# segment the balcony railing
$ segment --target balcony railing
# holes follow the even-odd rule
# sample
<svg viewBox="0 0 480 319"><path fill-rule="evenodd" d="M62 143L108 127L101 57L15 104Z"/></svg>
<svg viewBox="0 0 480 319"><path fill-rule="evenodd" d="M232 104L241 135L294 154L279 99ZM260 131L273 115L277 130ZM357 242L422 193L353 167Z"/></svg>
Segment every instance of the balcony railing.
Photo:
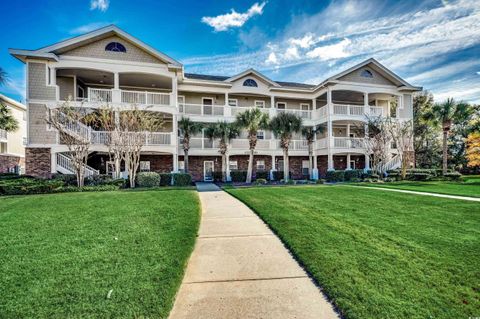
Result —
<svg viewBox="0 0 480 319"><path fill-rule="evenodd" d="M225 114L225 106L223 105L216 105L196 104L180 103L178 104L179 108L179 112L182 114L189 115L212 116L224 116Z"/></svg>
<svg viewBox="0 0 480 319"><path fill-rule="evenodd" d="M172 133L156 132L132 132L130 133L124 133L125 142L128 143L128 139L130 138L132 142L139 138L142 143L147 146L152 145L171 145L172 139ZM92 136L91 140L92 144L107 144L112 133L108 131L92 131Z"/></svg>
<svg viewBox="0 0 480 319"><path fill-rule="evenodd" d="M350 149L357 148L364 148L364 139L362 138L339 137L338 137L334 137L334 143L333 147L336 148L346 148Z"/></svg>
<svg viewBox="0 0 480 319"><path fill-rule="evenodd" d="M364 108L365 107L356 105L340 104L333 104L333 114L338 115L360 116L363 116L365 112L364 113Z"/></svg>
<svg viewBox="0 0 480 319"><path fill-rule="evenodd" d="M109 89L88 88L88 101L91 102L112 102L112 91L113 90Z"/></svg>
<svg viewBox="0 0 480 319"><path fill-rule="evenodd" d="M0 129L0 140L7 140L7 131L2 129Z"/></svg>
<svg viewBox="0 0 480 319"><path fill-rule="evenodd" d="M170 105L171 94L167 93L150 92L146 91L145 92L137 91L133 91L121 90L121 102L124 103L140 104L155 105Z"/></svg>
<svg viewBox="0 0 480 319"><path fill-rule="evenodd" d="M208 138L196 137L198 138L190 138L190 149L219 149L219 141L216 139L212 140ZM279 150L281 149L279 140L266 139L264 140L257 140L256 150ZM249 150L249 139L232 139L230 143L229 148L235 150ZM292 140L289 146L289 150L295 151L302 150L308 150L308 145L306 140ZM179 138L179 147L182 148L182 142Z"/></svg>
<svg viewBox="0 0 480 319"><path fill-rule="evenodd" d="M230 106L232 116L236 116L238 114L254 107L255 106L239 107L234 107ZM258 108L263 112L269 114L270 110L269 108Z"/></svg>
<svg viewBox="0 0 480 319"><path fill-rule="evenodd" d="M373 116L383 116L383 108L381 107L370 107L370 115Z"/></svg>
<svg viewBox="0 0 480 319"><path fill-rule="evenodd" d="M311 119L311 111L309 110L290 109L289 109L276 109L278 113L292 113L297 115L303 119Z"/></svg>

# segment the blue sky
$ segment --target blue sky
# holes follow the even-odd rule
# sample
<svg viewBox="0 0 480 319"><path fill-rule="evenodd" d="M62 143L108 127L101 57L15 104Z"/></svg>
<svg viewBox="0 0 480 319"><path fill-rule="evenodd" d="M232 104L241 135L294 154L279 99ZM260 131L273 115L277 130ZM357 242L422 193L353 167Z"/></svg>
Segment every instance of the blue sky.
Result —
<svg viewBox="0 0 480 319"><path fill-rule="evenodd" d="M9 82L0 92L22 100L25 88L24 65L7 54L9 48L36 49L112 23L183 63L187 72L221 75L233 75L251 67L255 68L275 80L318 83L326 78L370 57L375 58L411 83L432 91L438 101L450 96L480 104L480 2L475 0L379 1L371 0L307 1L303 0L289 1L281 0L255 1L172 0L154 1L92 0L65 1L47 0L43 1L10 1L2 3L2 12L8 12L7 18L2 21L4 31L0 36L0 66L9 73Z"/></svg>

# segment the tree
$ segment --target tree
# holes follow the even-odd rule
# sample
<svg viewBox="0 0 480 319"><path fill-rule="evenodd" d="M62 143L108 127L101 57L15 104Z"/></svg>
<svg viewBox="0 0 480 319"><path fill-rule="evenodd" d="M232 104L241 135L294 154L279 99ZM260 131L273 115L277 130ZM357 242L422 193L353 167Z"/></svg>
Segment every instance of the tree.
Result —
<svg viewBox="0 0 480 319"><path fill-rule="evenodd" d="M89 148L91 144L91 138L90 133L83 129L85 125L84 121L87 114L87 109L83 107L70 107L67 102L54 109L51 110L50 115L46 119L47 123L57 130L59 134L61 142L66 145L68 149L73 171L75 172L77 184L78 188L84 186L85 169L89 152Z"/></svg>
<svg viewBox="0 0 480 319"><path fill-rule="evenodd" d="M441 144L440 135L436 126L428 116L432 111L434 103L433 95L427 91L422 91L414 96L413 103L414 154L415 158L415 166L422 168L431 168L440 167L441 163Z"/></svg>
<svg viewBox="0 0 480 319"><path fill-rule="evenodd" d="M302 125L302 118L295 114L286 112L284 114L283 112L278 114L271 120L269 124L270 130L274 133L277 138L280 138L280 144L283 150L284 170L284 178L285 184L289 179L289 159L288 155L289 145L292 139L293 134L301 131Z"/></svg>
<svg viewBox="0 0 480 319"><path fill-rule="evenodd" d="M131 189L135 187L136 177L140 162L140 156L143 148L147 141L148 135L151 132L157 131L163 124L163 118L156 112L152 112L138 109L137 107L131 108L133 109L121 111L119 115L119 124L121 140L124 147L123 158L128 171Z"/></svg>
<svg viewBox="0 0 480 319"><path fill-rule="evenodd" d="M207 137L212 140L217 138L219 141L219 152L222 157L222 180L226 182L226 168L228 164L226 158L227 153L228 155L228 149L231 139L236 138L240 133L240 129L236 123L228 123L224 121L212 124L207 127L206 132Z"/></svg>
<svg viewBox="0 0 480 319"><path fill-rule="evenodd" d="M378 117L367 117L367 132L365 132L365 151L368 156L370 156L372 165L371 166L373 171L380 175L385 172L385 166L390 156L390 147L392 140L388 127L390 120L386 118ZM360 132L362 128L358 128ZM363 130L365 130L364 126Z"/></svg>
<svg viewBox="0 0 480 319"><path fill-rule="evenodd" d="M448 164L448 136L452 126L453 122L462 122L467 120L471 115L470 106L464 102L458 103L452 98L448 98L445 102L435 104L432 109L430 113L426 115L427 119L438 125L442 127L443 137L442 151L443 157L442 164L443 174L447 174Z"/></svg>
<svg viewBox="0 0 480 319"><path fill-rule="evenodd" d="M480 132L469 133L466 143L467 144L466 157L468 161L468 166L473 168L474 167L480 167Z"/></svg>
<svg viewBox="0 0 480 319"><path fill-rule="evenodd" d="M0 104L0 129L9 132L13 132L17 130L19 126L19 123L11 113L11 111L5 104L1 103Z"/></svg>
<svg viewBox="0 0 480 319"><path fill-rule="evenodd" d="M184 152L184 164L185 172L188 173L189 165L189 160L188 160L190 144L190 138L195 135L201 132L203 127L202 123L195 122L191 121L188 117L182 117L178 124L179 129L182 140L182 145Z"/></svg>
<svg viewBox="0 0 480 319"><path fill-rule="evenodd" d="M301 132L303 137L306 139L308 147L309 161L309 174L310 178L313 178L312 170L313 156L313 144L315 140L315 137L317 133L322 133L324 130L324 126L303 126Z"/></svg>
<svg viewBox="0 0 480 319"><path fill-rule="evenodd" d="M4 85L7 81L8 76L6 72L0 67L0 85Z"/></svg>
<svg viewBox="0 0 480 319"><path fill-rule="evenodd" d="M398 152L398 156L400 156L401 170L401 175L402 179L405 179L407 171L409 164L412 159L413 149L413 120L405 121L399 121L395 119L389 118L386 127L389 131L391 137L396 146Z"/></svg>
<svg viewBox="0 0 480 319"><path fill-rule="evenodd" d="M262 111L258 108L252 108L238 114L237 113L236 121L238 126L246 130L248 135L249 143L249 159L247 172L246 183L251 183L252 178L253 168L254 153L257 143L257 134L259 130L267 128L268 124L268 115Z"/></svg>

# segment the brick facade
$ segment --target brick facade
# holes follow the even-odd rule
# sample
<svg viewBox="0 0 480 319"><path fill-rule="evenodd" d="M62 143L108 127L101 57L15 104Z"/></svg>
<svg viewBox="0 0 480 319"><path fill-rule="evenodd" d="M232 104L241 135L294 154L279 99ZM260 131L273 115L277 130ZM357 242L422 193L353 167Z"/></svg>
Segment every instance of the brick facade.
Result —
<svg viewBox="0 0 480 319"><path fill-rule="evenodd" d="M319 177L325 177L328 169L328 155L323 155L321 156L317 156L317 167L319 171ZM347 167L347 155L333 155L334 165L334 170L345 170ZM364 169L365 165L365 155L351 155L351 160L355 162L355 169Z"/></svg>
<svg viewBox="0 0 480 319"><path fill-rule="evenodd" d="M25 164L25 174L45 178L51 178L51 155L50 148L26 148L25 153L26 151Z"/></svg>
<svg viewBox="0 0 480 319"><path fill-rule="evenodd" d="M2 155L4 154L0 155L0 173L6 173L18 166L24 167L25 165L25 160L23 157L8 155Z"/></svg>
<svg viewBox="0 0 480 319"><path fill-rule="evenodd" d="M188 171L191 175L193 181L203 181L204 177L204 161L214 161L214 171L221 171L221 156L189 156L189 166ZM183 156L179 156L179 161L184 161Z"/></svg>

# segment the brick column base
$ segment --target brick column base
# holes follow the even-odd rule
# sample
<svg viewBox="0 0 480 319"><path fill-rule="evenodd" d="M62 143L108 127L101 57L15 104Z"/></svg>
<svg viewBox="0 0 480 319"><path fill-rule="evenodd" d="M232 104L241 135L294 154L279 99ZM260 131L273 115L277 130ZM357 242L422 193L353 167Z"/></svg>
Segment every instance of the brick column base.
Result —
<svg viewBox="0 0 480 319"><path fill-rule="evenodd" d="M26 148L25 151L26 154L25 159L25 173L32 176L44 178L51 178L51 153L50 148Z"/></svg>

